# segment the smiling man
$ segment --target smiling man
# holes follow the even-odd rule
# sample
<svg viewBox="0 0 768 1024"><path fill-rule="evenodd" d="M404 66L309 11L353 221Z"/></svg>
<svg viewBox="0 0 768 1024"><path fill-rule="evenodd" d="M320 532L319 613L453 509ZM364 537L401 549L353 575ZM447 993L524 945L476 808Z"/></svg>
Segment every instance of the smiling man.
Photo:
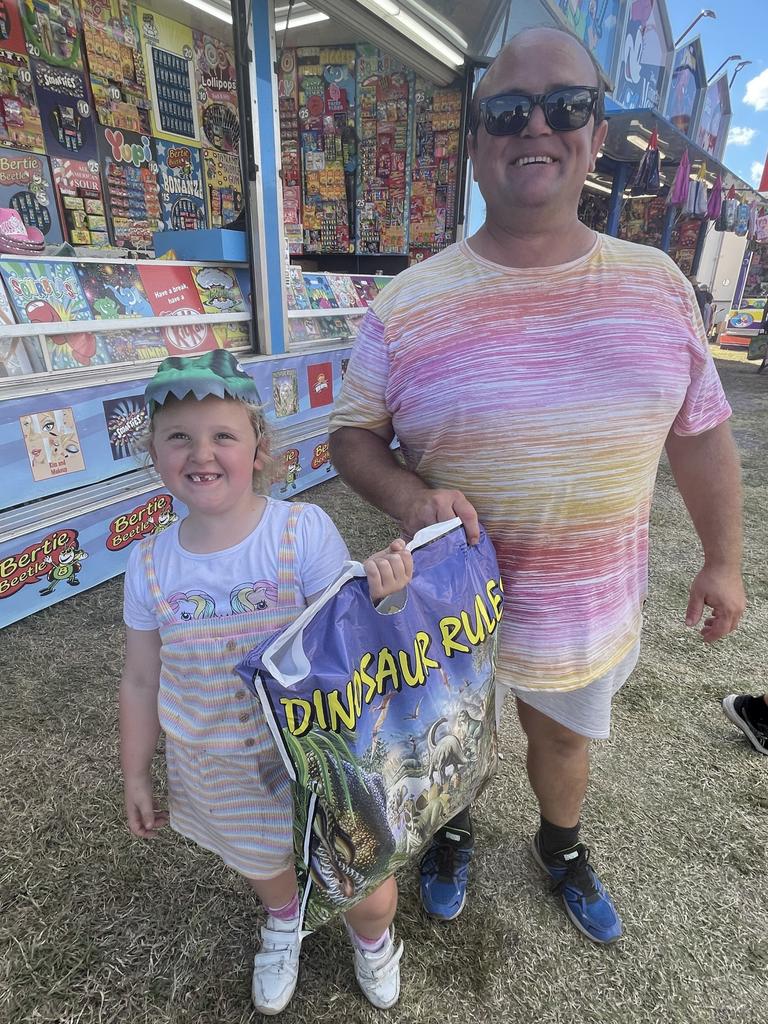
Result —
<svg viewBox="0 0 768 1024"><path fill-rule="evenodd" d="M590 741L609 736L611 700L637 663L647 573L649 512L657 466L664 447L704 550L704 565L691 584L685 622L695 626L709 606L700 635L709 643L734 630L742 612L739 464L727 420L731 413L711 359L693 291L671 260L658 250L594 233L577 219L580 192L606 135L601 81L594 60L578 39L559 29L530 29L512 38L493 63L473 97L468 142L476 180L486 202L486 221L476 234L398 276L377 299L364 319L332 421L331 456L342 477L371 502L399 520L407 533L458 514L472 544L481 521L496 546L506 593L496 669L501 695L511 688L527 740L527 771L542 814L531 854L554 884L574 925L595 942L612 943L622 935L621 920L580 839L581 810L588 782ZM473 841L467 813L442 830L421 863L423 904L431 915L446 920L462 911ZM402 468L388 447L395 431L406 461Z"/></svg>

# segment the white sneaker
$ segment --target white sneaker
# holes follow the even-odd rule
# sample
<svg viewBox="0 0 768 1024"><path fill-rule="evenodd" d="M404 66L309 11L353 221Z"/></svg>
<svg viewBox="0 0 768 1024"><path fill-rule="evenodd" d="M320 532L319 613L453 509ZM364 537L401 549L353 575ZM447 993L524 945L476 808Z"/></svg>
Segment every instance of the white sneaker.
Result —
<svg viewBox="0 0 768 1024"><path fill-rule="evenodd" d="M394 938L394 929L390 928L388 937L382 949L375 952L370 952L359 947L355 941L354 936L350 935L354 953L354 970L357 981L363 993L372 1005L380 1009L388 1009L397 1003L400 993L400 972L399 963L403 953L403 944L401 940L395 947Z"/></svg>
<svg viewBox="0 0 768 1024"><path fill-rule="evenodd" d="M275 1015L286 1007L294 993L298 978L301 941L309 933L299 930L298 919L286 922L269 916L265 927L261 928L261 948L255 956L252 981L252 999L254 1007L264 1015Z"/></svg>

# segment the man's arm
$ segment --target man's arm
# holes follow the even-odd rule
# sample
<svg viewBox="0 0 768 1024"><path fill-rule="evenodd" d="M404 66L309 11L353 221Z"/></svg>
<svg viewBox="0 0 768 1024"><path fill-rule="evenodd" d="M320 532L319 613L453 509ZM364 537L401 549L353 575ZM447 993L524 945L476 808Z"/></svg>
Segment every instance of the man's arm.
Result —
<svg viewBox="0 0 768 1024"><path fill-rule="evenodd" d="M706 619L700 634L705 641L712 642L732 632L737 626L746 604L741 572L742 542L742 494L739 458L729 423L725 422L698 435L682 436L670 431L665 445L673 475L703 547L704 565L692 583L685 624L692 626L699 622L706 606L712 609L712 616Z"/></svg>
<svg viewBox="0 0 768 1024"><path fill-rule="evenodd" d="M344 481L371 504L387 513L401 524L405 532L412 534L422 527L458 516L463 522L469 544L475 544L479 538L478 518L473 506L459 490L432 489L415 474L401 466L389 446L393 431L382 428L376 431L354 427L341 427L330 434L330 448L332 462Z"/></svg>

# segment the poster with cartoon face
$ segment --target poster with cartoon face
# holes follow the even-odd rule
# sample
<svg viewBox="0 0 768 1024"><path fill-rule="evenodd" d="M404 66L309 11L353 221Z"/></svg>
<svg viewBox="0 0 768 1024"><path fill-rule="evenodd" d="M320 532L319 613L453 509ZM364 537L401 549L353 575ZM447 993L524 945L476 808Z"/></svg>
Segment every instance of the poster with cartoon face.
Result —
<svg viewBox="0 0 768 1024"><path fill-rule="evenodd" d="M108 400L102 403L113 461L120 461L136 454L138 441L143 435L146 428L148 419L146 407L143 392Z"/></svg>
<svg viewBox="0 0 768 1024"><path fill-rule="evenodd" d="M96 319L112 320L116 319L152 317L154 313L143 287L137 266L133 264L121 263L77 263L75 267L84 293L90 305Z"/></svg>
<svg viewBox="0 0 768 1024"><path fill-rule="evenodd" d="M32 474L35 481L47 480L53 477L80 471L85 469L79 438L72 409L65 408L36 414L25 415L20 418L21 433L29 456Z"/></svg>
<svg viewBox="0 0 768 1024"><path fill-rule="evenodd" d="M34 227L41 231L47 243L60 243L63 239L58 212L54 198L53 185L47 159L34 154L15 150L0 150L0 206L14 209L27 227Z"/></svg>
<svg viewBox="0 0 768 1024"><path fill-rule="evenodd" d="M246 307L233 270L220 267L211 267L197 268L193 267L192 272L205 313L246 312Z"/></svg>
<svg viewBox="0 0 768 1024"><path fill-rule="evenodd" d="M315 408L333 404L333 370L330 361L317 364L310 364L307 368L307 377L310 407Z"/></svg>
<svg viewBox="0 0 768 1024"><path fill-rule="evenodd" d="M195 230L207 227L205 200L199 151L189 146L157 140L155 144L158 168L158 178L163 225L168 230Z"/></svg>
<svg viewBox="0 0 768 1024"><path fill-rule="evenodd" d="M666 112L666 116L678 130L685 134L689 132L702 76L700 44L697 39L694 43L684 45L676 51L674 59Z"/></svg>
<svg viewBox="0 0 768 1024"><path fill-rule="evenodd" d="M70 264L44 261L29 261L1 260L0 272L8 294L20 323L48 323L66 321L89 320L93 316L80 286L76 272Z"/></svg>
<svg viewBox="0 0 768 1024"><path fill-rule="evenodd" d="M74 158L85 161L97 159L95 122L89 88L84 73L73 68L55 67L41 61L31 60L31 69L37 103L48 155L63 158Z"/></svg>

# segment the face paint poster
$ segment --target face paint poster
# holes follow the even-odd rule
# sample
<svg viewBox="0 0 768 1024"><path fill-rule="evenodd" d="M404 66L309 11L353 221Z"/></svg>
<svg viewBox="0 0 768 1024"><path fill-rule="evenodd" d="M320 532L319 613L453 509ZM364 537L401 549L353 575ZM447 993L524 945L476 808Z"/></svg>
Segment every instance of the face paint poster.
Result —
<svg viewBox="0 0 768 1024"><path fill-rule="evenodd" d="M74 68L55 67L41 61L31 60L31 68L35 92L48 156L64 158L74 158L85 161L97 159L95 123L89 90L84 73Z"/></svg>
<svg viewBox="0 0 768 1024"><path fill-rule="evenodd" d="M209 221L211 227L224 227L235 219L241 210L243 194L238 154L226 153L204 148L202 152L202 160Z"/></svg>
<svg viewBox="0 0 768 1024"><path fill-rule="evenodd" d="M26 226L38 228L45 237L46 243L60 243L63 239L57 206L54 197L54 190L47 159L35 154L11 150L0 150L0 207L10 208L17 212Z"/></svg>
<svg viewBox="0 0 768 1024"><path fill-rule="evenodd" d="M137 13L150 86L152 135L158 138L182 144L199 145L198 113L195 92L193 38L192 29L143 7L137 7Z"/></svg>
<svg viewBox="0 0 768 1024"><path fill-rule="evenodd" d="M99 127L99 146L112 241L118 247L150 251L153 246L153 236L162 226L161 209L157 177L158 169L156 158L149 136L137 135L117 129Z"/></svg>
<svg viewBox="0 0 768 1024"><path fill-rule="evenodd" d="M98 162L93 160L87 162L53 157L51 161L54 182L64 217L64 226L68 240L72 245L105 247L109 244L105 208Z"/></svg>
<svg viewBox="0 0 768 1024"><path fill-rule="evenodd" d="M201 302L205 313L227 313L246 312L246 307L235 275L234 270L222 267L192 267L192 272Z"/></svg>
<svg viewBox="0 0 768 1024"><path fill-rule="evenodd" d="M140 318L155 316L153 310L148 300L139 275L139 269L135 264L111 263L94 263L74 264L83 291L97 319L112 320L126 318Z"/></svg>
<svg viewBox="0 0 768 1024"><path fill-rule="evenodd" d="M141 280L154 316L167 316L196 314L205 312L192 275L191 268L187 266L164 265L161 260L154 265L140 264L138 269Z"/></svg>
<svg viewBox="0 0 768 1024"><path fill-rule="evenodd" d="M41 153L45 153L45 143L36 96L33 87L29 60L25 53L18 53L0 46L0 146Z"/></svg>
<svg viewBox="0 0 768 1024"><path fill-rule="evenodd" d="M197 230L207 227L205 199L201 171L200 151L189 146L157 140L155 146L158 168L158 180L163 224L167 230Z"/></svg>
<svg viewBox="0 0 768 1024"><path fill-rule="evenodd" d="M20 418L20 426L24 442L30 461L31 472L35 481L48 480L55 477L84 470L85 466L72 408L65 408L35 414L25 415Z"/></svg>
<svg viewBox="0 0 768 1024"><path fill-rule="evenodd" d="M200 32L193 32L193 41L195 57L196 90L202 145L225 153L238 154L240 133L234 51L219 39Z"/></svg>
<svg viewBox="0 0 768 1024"><path fill-rule="evenodd" d="M75 269L70 264L39 261L25 261L1 260L0 273L20 323L46 323L87 320L92 319L92 312L82 291Z"/></svg>

